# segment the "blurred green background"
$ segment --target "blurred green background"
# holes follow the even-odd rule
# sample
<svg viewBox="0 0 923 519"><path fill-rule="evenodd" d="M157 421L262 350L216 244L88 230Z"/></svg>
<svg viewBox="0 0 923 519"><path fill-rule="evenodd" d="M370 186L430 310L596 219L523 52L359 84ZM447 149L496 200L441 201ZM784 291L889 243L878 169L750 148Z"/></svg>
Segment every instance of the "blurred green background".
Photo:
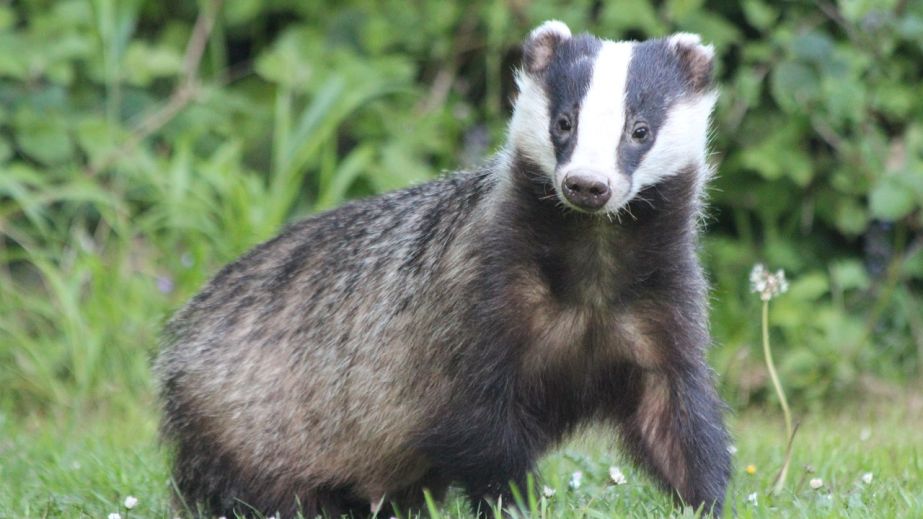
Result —
<svg viewBox="0 0 923 519"><path fill-rule="evenodd" d="M781 374L794 405L809 408L872 394L889 396L920 385L923 343L923 2L894 0L742 1L679 0L446 2L442 0L322 1L282 0L256 1L0 0L0 410L13 417L156 414L150 368L162 323L222 265L279 230L285 223L355 198L422 182L445 171L476 164L502 144L513 92L511 72L520 59L519 43L531 28L549 17L611 39L658 37L678 30L696 32L715 45L721 97L714 121L713 151L719 177L712 183L703 256L713 283L712 326L716 344L710 356L724 395L737 410L773 400L759 348L759 298L749 292L748 273L756 261L787 271L792 290L772 303L773 342Z"/></svg>

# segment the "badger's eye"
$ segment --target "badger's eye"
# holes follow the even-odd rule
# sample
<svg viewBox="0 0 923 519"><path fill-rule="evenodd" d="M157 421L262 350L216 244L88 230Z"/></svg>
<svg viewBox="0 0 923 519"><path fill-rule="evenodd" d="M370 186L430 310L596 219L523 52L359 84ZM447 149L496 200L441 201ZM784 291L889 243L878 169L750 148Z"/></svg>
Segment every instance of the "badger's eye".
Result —
<svg viewBox="0 0 923 519"><path fill-rule="evenodd" d="M650 130L645 124L640 123L635 125L631 135L632 139L638 142L644 142L649 138L650 134Z"/></svg>
<svg viewBox="0 0 923 519"><path fill-rule="evenodd" d="M570 119L567 115L563 115L558 118L556 122L556 126L557 130L561 133L569 133L572 129L572 124Z"/></svg>

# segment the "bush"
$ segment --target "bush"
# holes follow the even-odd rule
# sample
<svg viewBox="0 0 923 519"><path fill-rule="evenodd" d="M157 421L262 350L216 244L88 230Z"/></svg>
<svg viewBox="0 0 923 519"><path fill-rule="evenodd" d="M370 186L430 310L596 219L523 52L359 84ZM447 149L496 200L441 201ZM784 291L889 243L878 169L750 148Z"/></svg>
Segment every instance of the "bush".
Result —
<svg viewBox="0 0 923 519"><path fill-rule="evenodd" d="M756 260L787 269L793 289L772 307L783 380L811 401L849 393L869 378L903 381L919 375L923 337L920 288L923 273L923 99L917 91L923 74L923 4L896 0L787 3L747 0L738 4L702 0L657 2L547 1L475 2L466 7L442 1L316 2L291 0L178 3L101 0L25 0L0 6L0 244L0 380L5 404L21 411L133 404L150 396L149 360L163 319L194 292L217 267L273 233L287 221L362 196L423 181L443 170L475 163L502 142L520 40L535 24L550 17L611 38L645 38L679 30L699 32L717 47L722 95L714 126L719 176L713 184L705 256L715 287L713 327L718 344L712 358L731 401L740 406L768 395L759 359L758 300L747 293L747 273Z"/></svg>

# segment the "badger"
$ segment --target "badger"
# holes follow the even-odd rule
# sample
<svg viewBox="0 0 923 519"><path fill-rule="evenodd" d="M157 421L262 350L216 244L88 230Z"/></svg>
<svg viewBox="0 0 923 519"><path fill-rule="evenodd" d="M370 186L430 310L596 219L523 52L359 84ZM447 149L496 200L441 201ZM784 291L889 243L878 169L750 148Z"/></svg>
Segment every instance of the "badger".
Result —
<svg viewBox="0 0 923 519"><path fill-rule="evenodd" d="M162 433L173 454L173 478L180 502L210 514L361 515L418 509L426 489L440 499L451 484L461 488L476 506L509 498L512 487L525 488L538 459L576 430L593 423L607 426L627 454L680 502L720 515L731 465L722 404L704 357L708 346L707 285L697 254L704 186L711 174L707 154L709 118L717 96L713 84L713 48L687 32L641 42L604 40L588 34L573 35L563 22L547 21L525 39L516 99L505 145L481 167L410 188L354 202L300 221L222 269L165 327L163 349L156 362L163 407Z"/></svg>

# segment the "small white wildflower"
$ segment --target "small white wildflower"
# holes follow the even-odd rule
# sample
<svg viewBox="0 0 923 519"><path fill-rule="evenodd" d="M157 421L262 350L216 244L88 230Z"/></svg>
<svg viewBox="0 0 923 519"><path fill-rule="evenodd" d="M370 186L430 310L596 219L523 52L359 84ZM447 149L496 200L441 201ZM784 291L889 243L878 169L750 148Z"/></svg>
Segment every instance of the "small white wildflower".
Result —
<svg viewBox="0 0 923 519"><path fill-rule="evenodd" d="M775 274L770 273L763 265L758 263L752 268L749 278L752 292L759 293L761 300L768 301L788 290L788 284L783 270L777 270Z"/></svg>
<svg viewBox="0 0 923 519"><path fill-rule="evenodd" d="M758 505L758 496L756 492L752 492L754 493L750 493L747 497L747 500L751 505L756 506Z"/></svg>
<svg viewBox="0 0 923 519"><path fill-rule="evenodd" d="M873 480L873 475L871 472L867 472L862 475L861 479L862 479L863 483L867 484L871 484Z"/></svg>
<svg viewBox="0 0 923 519"><path fill-rule="evenodd" d="M819 489L824 486L824 481L820 478L812 478L809 483L810 487L815 490Z"/></svg>
<svg viewBox="0 0 923 519"><path fill-rule="evenodd" d="M123 504L126 509L132 509L138 504L138 500L136 497L132 496L127 496L124 501Z"/></svg>
<svg viewBox="0 0 923 519"><path fill-rule="evenodd" d="M107 519L121 519L121 515L118 513L110 513L109 515L108 513Z"/></svg>
<svg viewBox="0 0 923 519"><path fill-rule="evenodd" d="M627 479L621 471L619 467L613 466L609 468L609 475L611 479L615 485L622 485L627 483Z"/></svg>
<svg viewBox="0 0 923 519"><path fill-rule="evenodd" d="M738 451L737 447L734 445L728 445L727 448L727 452L732 455L736 455Z"/></svg>
<svg viewBox="0 0 923 519"><path fill-rule="evenodd" d="M583 473L580 471L575 471L571 476L569 483L569 487L572 489L577 489L581 486L582 482Z"/></svg>
<svg viewBox="0 0 923 519"><path fill-rule="evenodd" d="M860 432L860 441L864 442L869 440L871 436L871 432L870 428L864 426Z"/></svg>
<svg viewBox="0 0 923 519"><path fill-rule="evenodd" d="M550 498L554 496L556 492L556 490L552 488L547 486L543 486L542 491L542 495L546 498Z"/></svg>

